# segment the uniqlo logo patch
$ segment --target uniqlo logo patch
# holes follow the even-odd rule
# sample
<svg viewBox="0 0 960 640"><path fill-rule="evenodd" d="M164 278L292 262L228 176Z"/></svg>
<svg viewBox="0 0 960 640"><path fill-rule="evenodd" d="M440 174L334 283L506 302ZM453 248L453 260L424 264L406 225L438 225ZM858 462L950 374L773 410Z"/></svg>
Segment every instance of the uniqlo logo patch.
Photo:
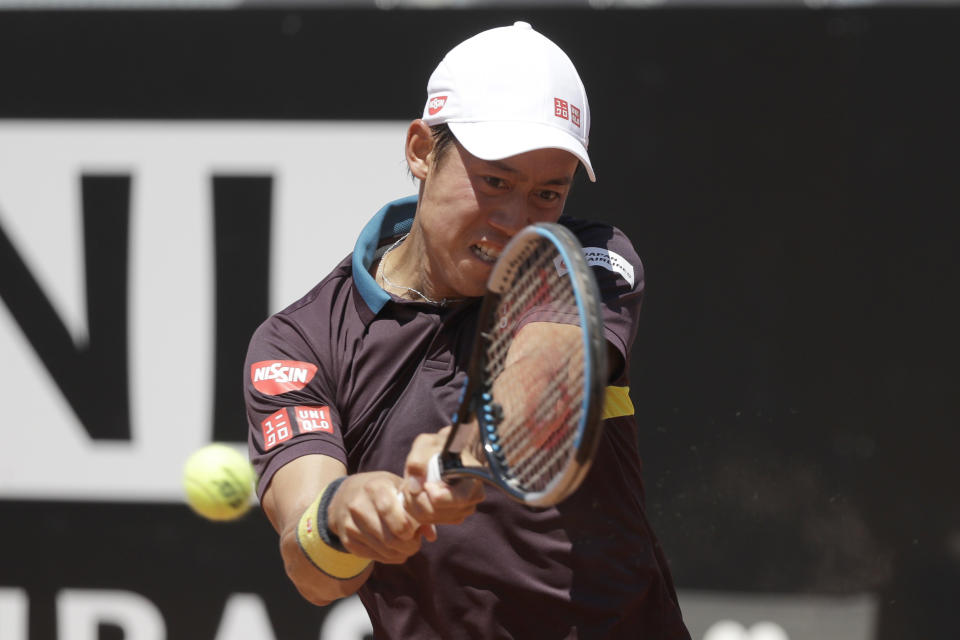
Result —
<svg viewBox="0 0 960 640"><path fill-rule="evenodd" d="M296 418L299 433L321 432L334 433L334 427L331 417L329 406L298 406L294 408L294 414Z"/></svg>
<svg viewBox="0 0 960 640"><path fill-rule="evenodd" d="M580 115L581 113L579 108L573 105L570 105L570 117L571 121L575 126L580 127L581 125Z"/></svg>
<svg viewBox="0 0 960 640"><path fill-rule="evenodd" d="M564 119L569 119L569 107L568 102L559 98L555 98L555 116Z"/></svg>
<svg viewBox="0 0 960 640"><path fill-rule="evenodd" d="M431 99L428 103L428 112L430 116L435 115L442 110L447 100L447 96L438 96Z"/></svg>
<svg viewBox="0 0 960 640"><path fill-rule="evenodd" d="M281 409L261 422L261 427L264 445L264 449L268 450L291 438L293 434L287 414L286 409Z"/></svg>
<svg viewBox="0 0 960 640"><path fill-rule="evenodd" d="M251 380L254 386L259 392L269 395L279 395L291 391L301 390L310 382L317 370L317 366L309 363L295 361L277 360L255 362L251 366Z"/></svg>

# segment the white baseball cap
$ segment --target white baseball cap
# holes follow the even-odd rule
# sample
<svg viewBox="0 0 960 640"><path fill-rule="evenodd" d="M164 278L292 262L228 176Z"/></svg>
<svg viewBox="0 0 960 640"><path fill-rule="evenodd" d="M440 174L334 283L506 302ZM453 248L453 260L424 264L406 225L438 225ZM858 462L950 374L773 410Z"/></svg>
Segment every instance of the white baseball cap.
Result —
<svg viewBox="0 0 960 640"><path fill-rule="evenodd" d="M590 122L590 113L585 89L571 60L556 44L532 28L530 24L518 21L511 26L491 29L465 40L448 53L430 77L422 119L429 127L446 123L456 138L469 153L483 160L498 160L536 149L555 148L568 151L581 161L591 181L596 179L587 151Z"/></svg>

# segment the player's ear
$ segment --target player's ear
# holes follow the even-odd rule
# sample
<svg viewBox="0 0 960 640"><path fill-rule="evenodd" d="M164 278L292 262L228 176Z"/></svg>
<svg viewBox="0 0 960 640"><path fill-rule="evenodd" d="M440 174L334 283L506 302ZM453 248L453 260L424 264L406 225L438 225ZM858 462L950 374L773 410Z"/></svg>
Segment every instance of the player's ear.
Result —
<svg viewBox="0 0 960 640"><path fill-rule="evenodd" d="M430 127L420 119L415 119L409 126L406 140L405 153L407 162L412 175L421 180L425 180L431 167L432 156L430 155L434 147L434 141Z"/></svg>

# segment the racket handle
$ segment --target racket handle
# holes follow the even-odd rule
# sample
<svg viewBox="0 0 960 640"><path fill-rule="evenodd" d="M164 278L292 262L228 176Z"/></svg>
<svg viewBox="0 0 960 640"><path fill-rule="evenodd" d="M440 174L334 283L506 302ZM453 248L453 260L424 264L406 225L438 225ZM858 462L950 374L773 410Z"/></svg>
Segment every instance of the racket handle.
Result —
<svg viewBox="0 0 960 640"><path fill-rule="evenodd" d="M440 453L436 453L429 460L428 465L426 482L439 482L443 481L441 472Z"/></svg>

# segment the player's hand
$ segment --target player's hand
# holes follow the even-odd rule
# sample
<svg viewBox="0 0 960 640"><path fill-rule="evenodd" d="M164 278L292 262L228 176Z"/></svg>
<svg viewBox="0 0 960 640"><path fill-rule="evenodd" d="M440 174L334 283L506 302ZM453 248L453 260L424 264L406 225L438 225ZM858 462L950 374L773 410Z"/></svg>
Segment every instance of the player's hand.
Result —
<svg viewBox="0 0 960 640"><path fill-rule="evenodd" d="M481 481L467 478L459 479L453 484L442 482L427 482L427 471L430 458L442 450L451 428L448 426L434 434L420 434L414 441L406 461L402 489L404 493L406 509L413 518L422 523L443 524L459 524L476 511L476 505L484 499L484 489ZM465 450L461 455L464 464L473 466L479 463Z"/></svg>
<svg viewBox="0 0 960 640"><path fill-rule="evenodd" d="M350 475L340 486L328 507L328 526L350 553L384 563L399 564L419 551L421 544L421 535L430 540L435 539L435 533L431 526L423 526L407 512L398 496L398 488L402 479L388 472L371 472Z"/></svg>

